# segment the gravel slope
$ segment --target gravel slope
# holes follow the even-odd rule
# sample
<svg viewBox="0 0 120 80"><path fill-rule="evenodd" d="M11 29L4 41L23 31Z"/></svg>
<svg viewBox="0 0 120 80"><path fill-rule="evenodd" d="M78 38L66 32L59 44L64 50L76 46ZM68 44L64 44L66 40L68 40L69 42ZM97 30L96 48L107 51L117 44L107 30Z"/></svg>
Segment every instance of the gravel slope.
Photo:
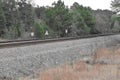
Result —
<svg viewBox="0 0 120 80"><path fill-rule="evenodd" d="M90 57L98 48L110 46L118 43L120 39L120 35L113 35L115 36L101 37L87 39L83 39L75 40L60 42L51 43L41 44L26 46L19 47L9 48L0 49L0 77L8 77L15 78L32 75L41 69L41 70L52 67L58 65L56 66L66 63L71 63L77 60L80 60L86 57Z"/></svg>

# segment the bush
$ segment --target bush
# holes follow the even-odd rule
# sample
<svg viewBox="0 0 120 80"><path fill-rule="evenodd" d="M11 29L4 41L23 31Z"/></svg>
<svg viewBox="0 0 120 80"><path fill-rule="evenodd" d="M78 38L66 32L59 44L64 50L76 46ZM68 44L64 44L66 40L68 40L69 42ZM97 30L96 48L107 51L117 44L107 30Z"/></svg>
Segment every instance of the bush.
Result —
<svg viewBox="0 0 120 80"><path fill-rule="evenodd" d="M35 22L34 27L35 27L35 31L36 37L40 38L44 38L45 28L45 24L41 23Z"/></svg>
<svg viewBox="0 0 120 80"><path fill-rule="evenodd" d="M9 30L7 29L6 28L4 32L3 30L4 34L2 36L3 38L10 39L15 39L20 37L21 35L21 33L18 26L12 26Z"/></svg>
<svg viewBox="0 0 120 80"><path fill-rule="evenodd" d="M90 33L91 28L87 26L84 26L83 29L85 32L86 33Z"/></svg>

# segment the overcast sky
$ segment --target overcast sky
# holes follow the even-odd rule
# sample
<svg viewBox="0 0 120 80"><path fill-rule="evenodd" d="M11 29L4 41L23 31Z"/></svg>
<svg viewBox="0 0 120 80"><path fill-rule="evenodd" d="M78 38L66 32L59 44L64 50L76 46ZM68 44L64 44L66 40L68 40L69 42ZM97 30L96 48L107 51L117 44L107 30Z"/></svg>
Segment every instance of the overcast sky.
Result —
<svg viewBox="0 0 120 80"><path fill-rule="evenodd" d="M65 5L71 6L74 2L78 2L78 3L83 5L84 6L90 6L91 8L96 10L97 9L109 9L110 11L110 6L111 0L61 0L65 2ZM54 1L58 1L56 0L34 0L35 4L37 4L41 6L50 6Z"/></svg>

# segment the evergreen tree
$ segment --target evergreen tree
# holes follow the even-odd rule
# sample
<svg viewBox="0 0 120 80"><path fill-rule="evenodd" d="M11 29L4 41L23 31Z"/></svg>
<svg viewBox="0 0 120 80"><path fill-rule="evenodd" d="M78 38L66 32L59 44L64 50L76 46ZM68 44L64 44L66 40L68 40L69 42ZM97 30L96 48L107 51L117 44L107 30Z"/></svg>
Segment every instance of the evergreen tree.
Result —
<svg viewBox="0 0 120 80"><path fill-rule="evenodd" d="M120 11L120 0L113 0L111 3L112 6L111 7L114 12L119 13Z"/></svg>
<svg viewBox="0 0 120 80"><path fill-rule="evenodd" d="M0 1L0 37L1 37L5 30L6 26L6 20L5 15L3 9L3 5L1 0Z"/></svg>
<svg viewBox="0 0 120 80"><path fill-rule="evenodd" d="M72 16L71 15L69 12L69 9L65 6L64 2L61 1L61 0L57 0L59 1L53 3L52 6L53 7L48 7L45 13L46 13L46 19L45 20L50 27L55 31L57 32L59 36L65 36L65 29L68 29L69 31L70 28Z"/></svg>
<svg viewBox="0 0 120 80"><path fill-rule="evenodd" d="M30 31L31 27L35 26L34 25L34 12L32 4L28 1L30 0L20 0L22 1L18 2L19 8L18 7L20 17L20 21L22 25L23 26L24 26L25 31ZM28 2L29 2L29 3L28 4Z"/></svg>
<svg viewBox="0 0 120 80"><path fill-rule="evenodd" d="M112 17L114 23L117 19L120 25L120 0L113 0L111 3L112 8L111 6L112 10L117 14L113 15L114 19Z"/></svg>
<svg viewBox="0 0 120 80"><path fill-rule="evenodd" d="M95 19L92 13L92 12L91 8L87 7L82 7L84 6L80 5L76 2L72 5L74 6L71 6L71 12L73 15L73 24L75 24L75 25L78 29L82 30L87 33L95 33L95 26L94 28L95 23Z"/></svg>

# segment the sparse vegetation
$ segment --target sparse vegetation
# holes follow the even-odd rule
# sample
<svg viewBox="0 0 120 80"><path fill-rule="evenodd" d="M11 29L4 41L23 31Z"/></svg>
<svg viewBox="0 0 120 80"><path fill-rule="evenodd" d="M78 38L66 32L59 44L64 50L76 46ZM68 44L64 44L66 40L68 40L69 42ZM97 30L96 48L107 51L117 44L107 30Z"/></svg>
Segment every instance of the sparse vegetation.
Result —
<svg viewBox="0 0 120 80"><path fill-rule="evenodd" d="M35 79L36 80L119 80L120 76L120 50L119 46L115 46L113 47L112 47L104 49L98 49L100 50L96 51L96 54L90 59L92 60L83 61L79 61L75 63L71 64L68 64L57 67L51 68L47 70L41 71ZM26 78L25 80L31 80L30 78Z"/></svg>

